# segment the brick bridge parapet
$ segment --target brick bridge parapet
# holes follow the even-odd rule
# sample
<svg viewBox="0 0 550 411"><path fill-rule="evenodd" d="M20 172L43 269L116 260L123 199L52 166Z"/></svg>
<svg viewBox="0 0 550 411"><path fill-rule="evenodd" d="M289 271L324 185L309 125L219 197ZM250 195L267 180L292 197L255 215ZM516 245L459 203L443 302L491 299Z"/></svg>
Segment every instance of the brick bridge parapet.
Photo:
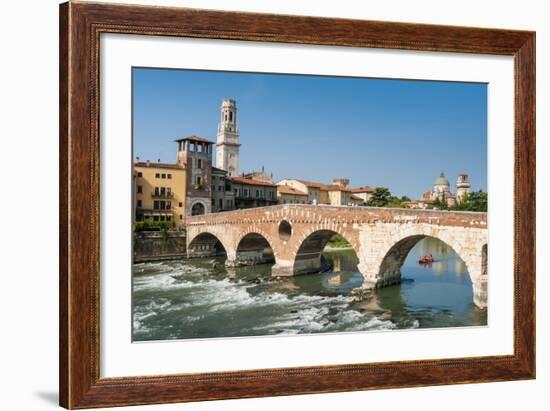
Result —
<svg viewBox="0 0 550 411"><path fill-rule="evenodd" d="M220 242L227 253L227 265L237 265L243 260L250 262L263 262L274 258L273 275L286 276L319 271L321 264L321 254L329 239L335 234L340 234L351 244L359 260L358 269L364 276L364 288L381 287L399 283L401 279L400 269L408 253L418 241L426 237L435 237L449 245L465 262L473 284L474 302L481 307L486 306L487 294L487 213L338 206L316 205L276 205L188 217L186 222L188 254L192 256L212 255Z"/></svg>

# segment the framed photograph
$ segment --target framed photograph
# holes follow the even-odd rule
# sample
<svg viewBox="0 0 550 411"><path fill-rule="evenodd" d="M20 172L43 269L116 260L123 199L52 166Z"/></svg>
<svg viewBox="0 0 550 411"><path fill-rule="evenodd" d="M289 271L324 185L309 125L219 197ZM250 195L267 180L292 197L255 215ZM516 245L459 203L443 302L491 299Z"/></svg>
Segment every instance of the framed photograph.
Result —
<svg viewBox="0 0 550 411"><path fill-rule="evenodd" d="M535 378L535 32L198 10L194 9L70 2L60 5L60 405L70 409L528 379Z"/></svg>

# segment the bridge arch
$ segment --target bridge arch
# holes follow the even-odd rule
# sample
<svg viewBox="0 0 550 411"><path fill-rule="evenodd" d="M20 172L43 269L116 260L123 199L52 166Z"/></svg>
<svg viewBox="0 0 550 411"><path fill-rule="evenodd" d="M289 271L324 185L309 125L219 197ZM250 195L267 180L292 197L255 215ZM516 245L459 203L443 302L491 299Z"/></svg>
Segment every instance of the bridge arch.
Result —
<svg viewBox="0 0 550 411"><path fill-rule="evenodd" d="M395 243L386 253L378 269L378 275L380 279L378 282L378 286L386 286L398 283L401 281L401 269L411 250L422 240L426 238L433 238L439 240L447 246L465 263L468 273L471 279L470 271L468 264L454 247L446 241L440 238L428 235L419 234L405 237Z"/></svg>
<svg viewBox="0 0 550 411"><path fill-rule="evenodd" d="M233 265L237 266L242 265L249 265L267 263L275 261L276 257L274 248L267 234L258 230L252 230L243 232L235 245L235 257L234 262L228 261L228 265Z"/></svg>
<svg viewBox="0 0 550 411"><path fill-rule="evenodd" d="M484 259L484 246L487 242L486 235L474 232L467 228L461 227L431 226L420 224L403 224L405 225L391 227L383 238L380 238L377 245L378 251L368 254L360 261L359 268L365 278L364 287L383 287L399 283L401 279L401 268L410 250L423 238L432 237L441 241L451 248L462 260L465 264L471 280L474 294L474 303L479 307L485 307L487 300L487 278Z"/></svg>
<svg viewBox="0 0 550 411"><path fill-rule="evenodd" d="M207 257L219 255L227 255L231 250L220 236L218 236L213 233L204 230L193 237L188 239L187 252L188 257L191 258Z"/></svg>
<svg viewBox="0 0 550 411"><path fill-rule="evenodd" d="M301 274L319 272L321 269L321 257L322 253L330 239L335 235L339 235L349 242L357 257L359 256L359 249L358 245L354 239L342 230L330 228L318 228L308 230L302 237L297 248L294 258L293 269L293 274Z"/></svg>

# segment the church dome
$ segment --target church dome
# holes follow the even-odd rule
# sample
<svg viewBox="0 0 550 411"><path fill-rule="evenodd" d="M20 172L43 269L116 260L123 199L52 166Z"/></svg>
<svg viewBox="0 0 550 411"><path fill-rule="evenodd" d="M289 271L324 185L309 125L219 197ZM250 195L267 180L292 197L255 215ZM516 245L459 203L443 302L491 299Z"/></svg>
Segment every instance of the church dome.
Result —
<svg viewBox="0 0 550 411"><path fill-rule="evenodd" d="M450 186L448 179L446 179L443 172L442 172L439 177L435 180L434 185L441 185Z"/></svg>

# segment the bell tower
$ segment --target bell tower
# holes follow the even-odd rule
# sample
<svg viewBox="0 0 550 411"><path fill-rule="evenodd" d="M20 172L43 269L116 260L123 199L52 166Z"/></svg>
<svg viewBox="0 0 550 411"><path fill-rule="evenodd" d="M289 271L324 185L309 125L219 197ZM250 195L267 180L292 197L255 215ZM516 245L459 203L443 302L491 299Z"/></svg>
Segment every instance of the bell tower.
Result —
<svg viewBox="0 0 550 411"><path fill-rule="evenodd" d="M228 172L228 176L237 176L239 173L239 131L237 123L237 112L236 101L232 99L223 99L220 111L220 121L217 132L216 153L216 166Z"/></svg>
<svg viewBox="0 0 550 411"><path fill-rule="evenodd" d="M461 203L466 195L468 194L470 190L470 186L469 177L467 174L460 174L457 179L457 194L456 196L459 203Z"/></svg>

